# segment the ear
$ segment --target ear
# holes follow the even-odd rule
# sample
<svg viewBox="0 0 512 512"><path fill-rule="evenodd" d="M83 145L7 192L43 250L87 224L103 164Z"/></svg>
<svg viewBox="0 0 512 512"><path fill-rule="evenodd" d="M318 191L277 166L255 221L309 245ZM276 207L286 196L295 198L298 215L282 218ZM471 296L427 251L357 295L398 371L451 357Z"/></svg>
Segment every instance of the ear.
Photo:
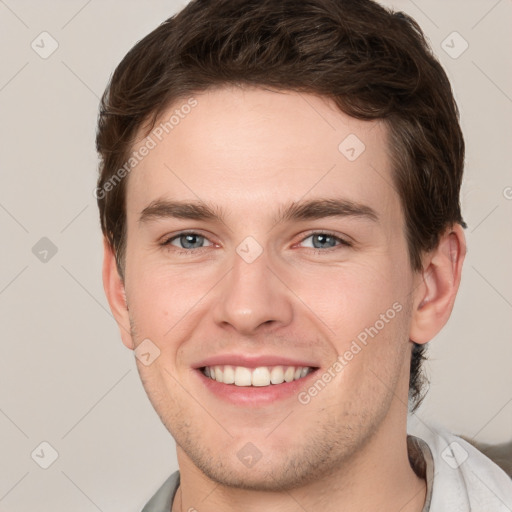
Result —
<svg viewBox="0 0 512 512"><path fill-rule="evenodd" d="M411 328L409 338L419 344L427 343L441 330L448 320L451 314L460 283L463 262L466 254L466 243L462 226L455 224L445 231L435 249L424 256L423 265L423 270L419 276L414 293L414 310L412 316Z"/></svg>
<svg viewBox="0 0 512 512"><path fill-rule="evenodd" d="M117 268L115 256L111 247L105 236L103 240L104 250L103 269L102 273L104 290L112 312L120 331L121 337L124 345L133 351L134 345L131 335L130 324L124 284L120 276Z"/></svg>

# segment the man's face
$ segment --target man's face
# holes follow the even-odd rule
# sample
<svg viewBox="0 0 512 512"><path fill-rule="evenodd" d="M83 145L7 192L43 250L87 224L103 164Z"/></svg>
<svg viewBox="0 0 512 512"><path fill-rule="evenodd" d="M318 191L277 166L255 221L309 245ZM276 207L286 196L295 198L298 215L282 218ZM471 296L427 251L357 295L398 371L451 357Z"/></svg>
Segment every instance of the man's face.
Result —
<svg viewBox="0 0 512 512"><path fill-rule="evenodd" d="M312 95L251 89L222 88L195 95L197 106L184 109L168 134L152 138L157 144L130 174L127 185L127 238L125 286L134 346L148 339L161 353L149 366L136 361L145 389L156 411L177 442L180 464L192 463L217 482L235 486L268 489L290 488L353 461L372 449L376 440L395 435L405 424L410 355L409 329L415 276L410 268L399 197L393 187L384 124L377 122L365 122L346 116L324 99ZM186 100L169 109L160 121L165 122ZM167 203L192 203L200 208L177 208ZM219 217L205 216L206 207ZM216 374L219 382L204 374ZM307 202L321 202L302 208Z"/></svg>

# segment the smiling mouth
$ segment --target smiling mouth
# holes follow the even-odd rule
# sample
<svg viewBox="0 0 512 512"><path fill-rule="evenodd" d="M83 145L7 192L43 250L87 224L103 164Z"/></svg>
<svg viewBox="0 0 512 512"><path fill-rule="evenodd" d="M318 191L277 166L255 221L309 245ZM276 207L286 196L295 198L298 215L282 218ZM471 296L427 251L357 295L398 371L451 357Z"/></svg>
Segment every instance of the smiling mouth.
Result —
<svg viewBox="0 0 512 512"><path fill-rule="evenodd" d="M220 383L242 387L262 387L286 383L302 379L317 369L313 367L287 366L264 366L253 368L249 368L241 366L223 365L200 367L200 371L207 377Z"/></svg>

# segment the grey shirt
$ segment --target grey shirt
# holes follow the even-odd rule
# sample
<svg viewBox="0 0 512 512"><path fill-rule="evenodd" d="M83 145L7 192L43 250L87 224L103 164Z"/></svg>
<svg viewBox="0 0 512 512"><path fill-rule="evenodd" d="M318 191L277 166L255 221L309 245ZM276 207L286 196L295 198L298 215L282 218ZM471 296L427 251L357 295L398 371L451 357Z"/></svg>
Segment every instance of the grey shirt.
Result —
<svg viewBox="0 0 512 512"><path fill-rule="evenodd" d="M142 512L170 512L172 507L173 501L180 482L180 476L179 471L176 471L165 481L155 494L143 508Z"/></svg>

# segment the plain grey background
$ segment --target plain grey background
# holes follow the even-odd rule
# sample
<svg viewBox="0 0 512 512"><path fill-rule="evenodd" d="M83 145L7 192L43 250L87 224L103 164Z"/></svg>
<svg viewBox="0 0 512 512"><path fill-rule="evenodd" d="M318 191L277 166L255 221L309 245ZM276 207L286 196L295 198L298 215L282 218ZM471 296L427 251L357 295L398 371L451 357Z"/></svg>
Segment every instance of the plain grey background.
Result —
<svg viewBox="0 0 512 512"><path fill-rule="evenodd" d="M0 132L0 231L2 243L0 274L0 307L2 338L0 367L0 512L24 512L28 510L79 512L137 510L176 466L174 443L150 405L138 377L132 352L123 347L103 292L101 280L102 244L94 192L97 169L94 141L98 101L113 70L131 46L183 6L179 1L61 0L0 0ZM461 112L461 121L467 144L466 172L462 195L468 250L461 288L450 323L430 345L430 362L425 366L431 379L430 393L415 420L438 422L455 432L487 442L507 441L512 435L512 272L510 266L512 250L512 179L510 163L512 75L510 63L512 4L509 0L450 1L398 0L382 2L411 14L423 28L451 80Z"/></svg>

